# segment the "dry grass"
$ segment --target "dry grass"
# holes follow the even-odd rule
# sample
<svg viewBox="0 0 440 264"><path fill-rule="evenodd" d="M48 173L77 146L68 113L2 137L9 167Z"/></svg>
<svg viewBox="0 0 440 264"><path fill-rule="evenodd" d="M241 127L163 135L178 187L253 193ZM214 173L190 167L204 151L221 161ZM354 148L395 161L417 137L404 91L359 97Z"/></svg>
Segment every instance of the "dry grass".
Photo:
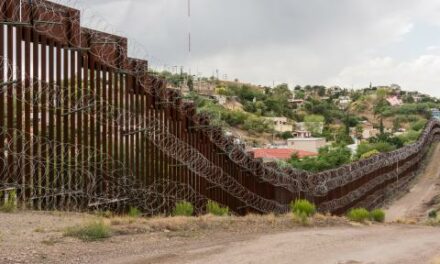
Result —
<svg viewBox="0 0 440 264"><path fill-rule="evenodd" d="M419 222L415 219L405 219L399 218L397 219L392 223L400 224L411 225L415 225Z"/></svg>
<svg viewBox="0 0 440 264"><path fill-rule="evenodd" d="M110 237L112 232L112 231L108 225L102 221L94 221L96 222L91 222L86 224L70 227L65 230L64 235L67 236L78 238L84 241L93 241L102 240Z"/></svg>
<svg viewBox="0 0 440 264"><path fill-rule="evenodd" d="M243 217L203 215L198 217L186 217L182 216L174 217L133 218L127 217L115 217L107 219L103 219L104 223L108 223L117 234L126 234L156 232L199 232L210 231L253 232L271 230L282 230L305 226L315 227L334 226L349 225L348 221L344 218L326 215L317 214L309 219L306 225L300 220L295 218L293 214L279 215L270 214L266 215L257 215L251 214Z"/></svg>

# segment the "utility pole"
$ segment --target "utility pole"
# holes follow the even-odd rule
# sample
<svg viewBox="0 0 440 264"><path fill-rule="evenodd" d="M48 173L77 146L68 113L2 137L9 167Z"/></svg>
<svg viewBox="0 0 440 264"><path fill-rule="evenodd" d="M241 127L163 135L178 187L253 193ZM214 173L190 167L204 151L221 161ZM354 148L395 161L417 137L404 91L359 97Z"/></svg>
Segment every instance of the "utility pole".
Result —
<svg viewBox="0 0 440 264"><path fill-rule="evenodd" d="M192 48L191 31L191 0L189 0L187 1L187 5L188 27L188 65L189 73L191 76L191 54Z"/></svg>

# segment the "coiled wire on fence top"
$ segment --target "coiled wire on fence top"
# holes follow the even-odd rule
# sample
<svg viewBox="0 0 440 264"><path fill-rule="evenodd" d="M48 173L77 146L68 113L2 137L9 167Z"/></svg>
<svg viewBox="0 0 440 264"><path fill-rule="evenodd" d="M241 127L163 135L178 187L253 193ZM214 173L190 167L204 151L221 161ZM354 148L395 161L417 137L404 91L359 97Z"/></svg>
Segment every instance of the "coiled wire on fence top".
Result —
<svg viewBox="0 0 440 264"><path fill-rule="evenodd" d="M85 204L89 207L112 208L130 205L137 206L149 214L161 213L177 201L185 200L192 201L200 211L209 197L201 193L200 183L196 189L191 183L154 175L154 180L145 183L137 178L142 171L132 171L131 166L139 166L139 161L134 162L98 146L91 146L71 138L87 128L78 127L69 134L69 141L65 142L48 133L35 133L27 126L37 121L28 119L30 108L43 112L44 119L56 115L56 122L62 123L58 118L72 120L78 115L101 131L116 131L119 140L139 151L145 144L157 148L159 155L165 155L168 163L182 168L238 200L245 206L260 212L273 212L282 213L288 211L287 201L278 198L276 189L274 195L264 194L250 188L229 169L221 165L195 142L181 135L174 128L183 126L181 119L192 124L184 130L189 136L194 130L208 138L211 150L216 149L238 168L252 175L254 181L284 190L294 197L304 196L319 201L319 210L333 212L351 205L377 206L384 196L406 187L415 174L413 170L424 156L432 142L439 140L440 124L439 120L430 120L417 142L397 150L320 173L311 173L292 168L281 168L254 158L233 137L225 135L221 128L211 125L208 117L196 113L194 104L183 101L180 92L168 89L165 81L148 74L148 62L128 57L128 50L143 58L148 57L142 46L130 44L126 38L104 32L114 32L102 19L70 0L71 8L44 0L7 0L0 6L1 36L6 38L6 49L1 48L0 55L2 89L0 101L6 108L7 122L0 127L0 152L1 174L0 189L17 188L23 199L43 201L49 204L69 204L79 208ZM138 101L151 100L148 111L138 111ZM25 112L25 120L16 124L10 120L21 117L20 109ZM117 95L124 94L119 101L110 96L111 89L117 89ZM38 66L21 65L22 47L27 65L38 61ZM137 136L143 140L134 144L125 138ZM81 28L81 15L89 24L89 28ZM101 90L92 88L99 83ZM36 124L36 128L43 129L43 125ZM154 172L165 174L165 169ZM365 180L360 187L355 183ZM44 64L49 72L39 66ZM133 101L129 96L139 96ZM55 134L61 129L50 130ZM73 121L73 126L82 125ZM135 159L141 156L134 152ZM182 179L188 174L182 172ZM21 108L13 108L17 103ZM121 84L116 82L117 75Z"/></svg>

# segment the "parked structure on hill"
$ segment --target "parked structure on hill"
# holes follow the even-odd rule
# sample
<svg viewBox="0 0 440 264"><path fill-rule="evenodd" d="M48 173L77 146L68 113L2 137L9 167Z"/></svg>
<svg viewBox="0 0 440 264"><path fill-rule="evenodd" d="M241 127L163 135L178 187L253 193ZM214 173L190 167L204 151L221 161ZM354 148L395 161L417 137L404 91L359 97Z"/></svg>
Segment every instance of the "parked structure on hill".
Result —
<svg viewBox="0 0 440 264"><path fill-rule="evenodd" d="M287 144L288 147L292 149L306 151L314 153L318 153L320 148L325 147L327 143L325 139L323 138L317 138L311 137L309 138L296 138L288 139Z"/></svg>

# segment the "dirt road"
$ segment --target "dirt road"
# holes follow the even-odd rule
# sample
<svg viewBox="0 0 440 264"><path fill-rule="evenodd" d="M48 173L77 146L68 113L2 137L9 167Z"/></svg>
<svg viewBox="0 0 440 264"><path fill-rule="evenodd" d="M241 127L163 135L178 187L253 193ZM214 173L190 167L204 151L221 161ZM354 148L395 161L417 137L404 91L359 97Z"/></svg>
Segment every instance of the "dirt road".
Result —
<svg viewBox="0 0 440 264"><path fill-rule="evenodd" d="M392 204L386 211L386 219L389 223L398 219L406 219L421 220L426 218L430 209L429 203L435 196L440 194L440 144L437 144L434 149L432 155L428 164L422 175L420 175L417 182L410 190L410 192Z"/></svg>
<svg viewBox="0 0 440 264"><path fill-rule="evenodd" d="M57 212L35 212L25 211L12 214L0 213L0 263L45 263L141 264L158 263L172 264L197 263L262 263L276 264L280 263L317 264L379 264L388 263L411 264L440 264L440 227L432 227L421 225L377 224L369 226L361 225L353 226L344 218L324 216L316 216L312 221L312 227L303 227L294 222L291 215L277 216L273 215L217 218L206 216L195 218L162 218L156 219L142 218L130 219L106 218L85 214ZM438 164L440 157L440 145L437 145L426 169L410 192L392 205L387 212L387 220L391 221L400 218L409 218L420 219L425 217L429 208L428 202L440 193L440 172ZM98 220L107 222L112 231L112 236L106 240L94 242L86 242L64 235L66 228Z"/></svg>
<svg viewBox="0 0 440 264"><path fill-rule="evenodd" d="M156 263L155 261L162 263L210 263L217 264L230 263L275 263L279 264L288 263L310 264L323 263L346 264L375 263L379 264L390 263L408 264L427 263L435 263L436 258L440 256L440 229L427 227L391 226L375 226L371 227L351 228L329 228L289 232L271 235L266 235L250 240L236 242L216 244L209 243L208 245L195 247L190 245L174 251L172 255L165 255L147 259L132 260L122 263Z"/></svg>
<svg viewBox="0 0 440 264"><path fill-rule="evenodd" d="M33 212L21 212L14 214L0 214L0 263L30 263L34 264L63 263L123 264L176 263L270 263L327 264L392 263L415 264L419 263L436 264L440 262L433 262L437 257L440 261L440 228L417 225L405 225L391 224L366 226L362 225L352 226L342 219L328 221L319 227L304 227L288 224L293 222L287 215L283 219L267 217L262 220L254 219L256 216L243 220L239 218L219 220L203 219L161 219L153 225L154 219L125 219L123 224L119 219L104 219L112 223L113 235L110 239L94 242L84 242L78 239L64 236L63 231L67 227L77 224L89 222L97 217L81 214ZM286 229L279 229L275 226L290 226Z"/></svg>

